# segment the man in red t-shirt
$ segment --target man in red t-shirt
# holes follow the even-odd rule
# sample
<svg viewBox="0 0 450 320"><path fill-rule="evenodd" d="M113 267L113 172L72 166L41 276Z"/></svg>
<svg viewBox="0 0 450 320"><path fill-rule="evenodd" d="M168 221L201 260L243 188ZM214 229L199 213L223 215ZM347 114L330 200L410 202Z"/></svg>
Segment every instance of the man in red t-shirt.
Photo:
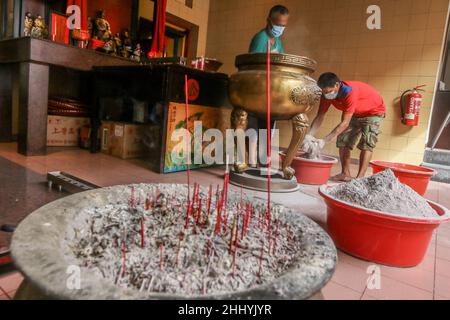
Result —
<svg viewBox="0 0 450 320"><path fill-rule="evenodd" d="M355 81L341 81L338 76L332 73L325 73L320 76L318 83L323 92L318 113L312 124L308 139L316 140L321 148L326 144L330 142L337 137L337 146L340 151L340 156L342 167L342 173L333 178L335 180L349 182L352 178L350 171L351 152L359 141L358 147L361 151L359 167L357 178L361 178L365 176L372 157L373 151L378 141L379 130L382 119L385 117L386 109L383 99L377 91L366 83ZM326 114L331 105L342 111L342 119L340 124L329 134L324 139L320 140L313 138L322 124Z"/></svg>

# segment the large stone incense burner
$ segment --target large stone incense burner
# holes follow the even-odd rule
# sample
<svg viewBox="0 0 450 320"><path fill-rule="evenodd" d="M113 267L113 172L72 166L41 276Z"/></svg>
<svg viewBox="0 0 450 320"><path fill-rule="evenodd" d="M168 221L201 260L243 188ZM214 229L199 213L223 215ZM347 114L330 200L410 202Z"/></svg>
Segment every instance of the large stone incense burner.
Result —
<svg viewBox="0 0 450 320"><path fill-rule="evenodd" d="M12 245L12 253L15 263L26 279L17 294L17 298L92 299L309 299L316 296L332 276L336 262L336 250L329 236L317 225L306 217L275 204L271 205L271 215L267 215L267 201L249 198L229 191L227 204L223 201L225 192L191 186L189 202L186 185L135 185L105 188L74 195L54 202L39 209L22 222L14 234Z"/></svg>
<svg viewBox="0 0 450 320"><path fill-rule="evenodd" d="M290 166L307 132L309 125L306 113L319 103L321 95L321 91L316 82L311 76L316 68L316 61L305 57L283 54L271 54L271 120L292 120L293 126L293 136L285 159L281 165L285 180L291 180L294 176L295 172ZM248 123L248 114L254 115L261 119L266 119L267 115L267 54L245 54L236 57L236 65L238 72L231 76L229 88L229 95L231 103L234 107L231 121L233 128L246 130ZM242 173L248 169L248 163L235 163L235 171Z"/></svg>

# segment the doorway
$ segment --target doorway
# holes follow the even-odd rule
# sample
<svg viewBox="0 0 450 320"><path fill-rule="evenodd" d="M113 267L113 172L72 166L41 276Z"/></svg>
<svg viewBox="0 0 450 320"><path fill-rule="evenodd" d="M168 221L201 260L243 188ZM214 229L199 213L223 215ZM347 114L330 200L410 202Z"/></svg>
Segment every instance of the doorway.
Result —
<svg viewBox="0 0 450 320"><path fill-rule="evenodd" d="M442 61L439 73L438 84L436 90L430 125L428 148L446 150L450 151L450 23L447 23L447 30Z"/></svg>

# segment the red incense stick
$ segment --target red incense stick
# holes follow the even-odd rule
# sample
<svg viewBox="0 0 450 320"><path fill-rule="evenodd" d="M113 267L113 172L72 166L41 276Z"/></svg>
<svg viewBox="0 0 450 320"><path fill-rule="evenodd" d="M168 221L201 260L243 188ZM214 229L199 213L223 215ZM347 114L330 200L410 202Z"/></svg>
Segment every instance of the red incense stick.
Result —
<svg viewBox="0 0 450 320"><path fill-rule="evenodd" d="M220 200L217 209L217 214L215 230L215 234L218 235L220 232L222 219L221 212L221 207Z"/></svg>
<svg viewBox="0 0 450 320"><path fill-rule="evenodd" d="M210 215L211 210L212 194L212 185L210 184L208 197L207 204L207 214L208 220Z"/></svg>
<svg viewBox="0 0 450 320"><path fill-rule="evenodd" d="M227 155L226 158L226 166L225 171L223 188L222 199L222 206L220 206L225 208L224 213L224 230L226 230L228 223L228 196L229 175L229 155Z"/></svg>
<svg viewBox="0 0 450 320"><path fill-rule="evenodd" d="M145 244L144 233L145 233L144 226L144 218L142 217L140 222L141 224L140 235L141 233L141 248L144 248Z"/></svg>
<svg viewBox="0 0 450 320"><path fill-rule="evenodd" d="M279 236L279 230L280 220L278 220L276 226L274 242L273 247L273 254L277 253L276 252L276 248Z"/></svg>
<svg viewBox="0 0 450 320"><path fill-rule="evenodd" d="M134 198L134 187L131 187L130 202L130 207L133 208L134 208L135 205L134 201L135 203Z"/></svg>
<svg viewBox="0 0 450 320"><path fill-rule="evenodd" d="M261 277L262 271L262 264L264 252L264 239L262 245L261 249L261 253L259 259L259 263L260 263L259 267L258 276Z"/></svg>
<svg viewBox="0 0 450 320"><path fill-rule="evenodd" d="M270 40L268 40L267 45L267 144L268 166L268 234L269 246L270 248L271 234L271 128L271 69L271 59Z"/></svg>
<svg viewBox="0 0 450 320"><path fill-rule="evenodd" d="M181 247L181 242L183 238L182 227L180 226L179 238L178 243L178 247L176 257L175 267L178 267L179 255L179 254Z"/></svg>
<svg viewBox="0 0 450 320"><path fill-rule="evenodd" d="M248 225L249 219L249 213L250 211L249 204L247 201L246 208L244 219L244 223L242 228L242 232L241 239L242 240L247 232Z"/></svg>
<svg viewBox="0 0 450 320"><path fill-rule="evenodd" d="M198 207L197 221L197 225L198 224L202 222L202 200L200 197Z"/></svg>
<svg viewBox="0 0 450 320"><path fill-rule="evenodd" d="M230 234L229 249L229 253L231 256L232 250L234 239L235 238L234 235L235 231L237 234L237 225L236 216L234 219L234 222L231 229Z"/></svg>
<svg viewBox="0 0 450 320"><path fill-rule="evenodd" d="M126 253L127 249L126 246L126 242L127 241L123 240L122 247L123 263L122 272L122 276L123 278L126 274Z"/></svg>
<svg viewBox="0 0 450 320"><path fill-rule="evenodd" d="M217 185L216 190L216 211L217 209L219 204L220 196L220 187L221 186Z"/></svg>
<svg viewBox="0 0 450 320"><path fill-rule="evenodd" d="M188 210L186 216L186 229L188 228L188 224L190 205L190 143L190 139L186 139L187 157L187 173L188 195L188 205L187 203ZM188 125L189 121L189 104L188 83L188 77L189 76L185 75L185 108L186 126L186 130L188 137L189 135L189 129Z"/></svg>
<svg viewBox="0 0 450 320"><path fill-rule="evenodd" d="M238 241L239 235L238 237L239 231L239 217L238 217L236 225L235 239L234 243L234 247L233 264L233 275L235 274L236 260L237 253L238 247Z"/></svg>
<svg viewBox="0 0 450 320"><path fill-rule="evenodd" d="M163 269L163 256L164 246L161 242L160 247L160 271L164 270Z"/></svg>

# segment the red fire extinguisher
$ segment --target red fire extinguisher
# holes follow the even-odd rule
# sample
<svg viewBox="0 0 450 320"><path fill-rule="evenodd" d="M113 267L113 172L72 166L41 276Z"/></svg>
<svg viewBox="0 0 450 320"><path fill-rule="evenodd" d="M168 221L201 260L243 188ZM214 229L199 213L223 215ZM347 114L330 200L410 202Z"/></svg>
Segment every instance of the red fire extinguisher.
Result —
<svg viewBox="0 0 450 320"><path fill-rule="evenodd" d="M403 93L401 97L400 102L402 117L402 123L408 126L417 126L419 123L419 119L420 111L422 104L422 95L420 91L424 92L426 90L420 89L427 85L422 85L413 88L412 90L408 90Z"/></svg>

